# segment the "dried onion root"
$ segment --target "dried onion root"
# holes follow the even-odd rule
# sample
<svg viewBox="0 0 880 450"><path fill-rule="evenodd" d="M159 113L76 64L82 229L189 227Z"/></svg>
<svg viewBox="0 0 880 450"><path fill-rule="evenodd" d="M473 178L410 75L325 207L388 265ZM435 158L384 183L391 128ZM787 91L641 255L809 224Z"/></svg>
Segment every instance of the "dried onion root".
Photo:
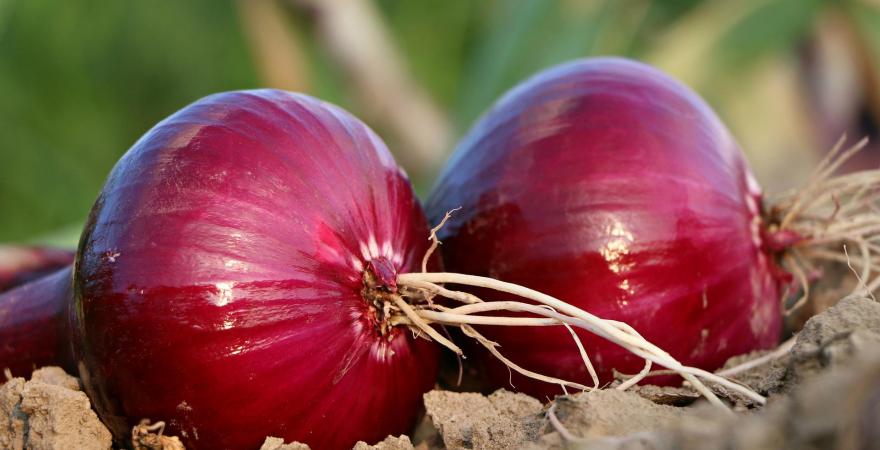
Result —
<svg viewBox="0 0 880 450"><path fill-rule="evenodd" d="M589 390L598 388L599 381L588 355L572 327L583 329L623 347L646 361L644 369L616 388L625 390L650 375L653 363L664 367L681 376L711 403L725 409L730 410L706 385L704 381L718 384L743 395L762 405L767 399L749 388L708 371L683 365L666 352L645 339L629 325L622 322L604 319L546 294L521 286L485 277L444 272L432 273L424 272L397 275L398 295L406 299L395 300L395 314L393 323L409 325L414 331L428 335L457 354L461 352L457 346L436 338L437 333L430 325L457 326L469 337L473 338L512 370L530 378L560 385L566 393L568 388ZM593 387L529 371L503 356L497 348L498 344L486 338L474 329L473 325L512 326L566 326L570 330L594 383ZM514 301L484 301L473 294L444 288L443 283L490 289L533 301L537 304ZM435 295L462 303L461 307L449 308L430 301ZM440 245L436 232L449 217L448 212L439 226L431 230L432 245L424 260ZM480 315L497 311L527 313L534 317L515 317Z"/></svg>
<svg viewBox="0 0 880 450"><path fill-rule="evenodd" d="M572 333L594 383L592 388L573 382L545 376L522 368L503 356L497 349L498 345L476 332L472 325L517 326L563 326L581 328L617 344L646 360L646 366L639 372L616 387L623 390L633 386L646 377L660 373L677 373L713 404L728 408L702 381L716 383L762 404L767 400L753 390L725 378L776 359L791 347L793 340L789 340L767 355L715 374L681 364L666 352L646 340L625 323L603 319L548 295L520 286L485 277L450 273L426 273L426 263L431 253L441 244L435 235L450 217L451 210L430 233L431 247L425 257L422 273L399 274L397 282L404 291L419 292L426 297L440 296L465 304L456 308L446 308L431 304L419 304L412 311L419 316L418 322L409 318L406 324L420 328L429 324L461 327L466 335L475 339L512 370L535 379L585 390L598 388L598 379L580 340ZM768 234L785 252L781 260L782 267L792 274L801 287L801 295L792 305L784 308L784 314L789 315L807 303L810 297L810 274L816 273L816 262L825 260L848 264L859 281L855 291L870 294L880 286L880 188L880 169L833 176L842 165L868 143L865 138L844 151L845 135L820 164L803 188L781 196L771 210L768 220ZM445 288L442 284L454 284L495 290L533 301L539 305L513 301L485 302L472 294ZM512 317L475 315L495 311L530 313L537 317ZM859 251L859 257L850 258L846 243L852 243ZM651 372L652 363L668 369Z"/></svg>
<svg viewBox="0 0 880 450"><path fill-rule="evenodd" d="M842 136L817 167L803 188L781 195L770 210L768 218L768 235L772 241L777 240L780 251L784 252L781 262L784 269L793 275L800 287L801 294L794 303L783 297L785 316L790 315L808 303L810 298L810 274L818 273L817 265L823 261L847 264L853 271L858 281L853 294L871 295L880 285L880 169L867 170L834 176L842 165L867 145L868 139L864 138L844 151L846 136ZM853 247L859 251L851 257L847 246Z"/></svg>

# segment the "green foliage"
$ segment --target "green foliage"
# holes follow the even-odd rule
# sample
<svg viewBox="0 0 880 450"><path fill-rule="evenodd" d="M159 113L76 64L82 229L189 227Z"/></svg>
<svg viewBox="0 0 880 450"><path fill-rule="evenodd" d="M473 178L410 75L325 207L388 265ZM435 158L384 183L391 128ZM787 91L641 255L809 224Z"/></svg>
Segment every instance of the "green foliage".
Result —
<svg viewBox="0 0 880 450"><path fill-rule="evenodd" d="M757 58L764 56L769 52L787 50L796 45L798 40L808 34L822 2L818 0L778 0L762 4L734 26L731 30L722 37L715 50L719 61L713 68L718 73L736 72L737 67L749 64Z"/></svg>
<svg viewBox="0 0 880 450"><path fill-rule="evenodd" d="M173 111L202 96L221 90L252 87L256 84L233 4L206 0L181 2L169 0L112 2L89 0L52 1L44 0L2 0L0 8L0 120L0 242L38 236L84 219L112 164L148 128Z"/></svg>
<svg viewBox="0 0 880 450"><path fill-rule="evenodd" d="M139 0L117 1L77 0L0 0L0 241L31 240L72 243L79 227L113 163L149 127L189 102L213 92L259 86L259 81L241 26L234 0ZM504 91L535 72L556 63L588 55L611 54L638 57L654 56L666 32L704 11L726 6L727 0L376 0L391 34L414 75L450 117L459 136ZM880 59L880 12L863 0L742 0L741 5L752 12L721 24L697 28L717 30L709 52L696 62L705 80L716 85L696 86L711 101L755 62L775 54L796 54L825 9L838 8L850 13ZM344 74L314 38L317 32L308 15L285 2L306 54L312 94L356 111ZM419 180L422 187L430 185L430 180Z"/></svg>
<svg viewBox="0 0 880 450"><path fill-rule="evenodd" d="M463 81L461 74L468 49L474 44L476 27L479 26L480 12L477 2L470 0L451 0L391 1L385 0L379 2L396 43L402 52L415 77L433 94L436 101L446 108L450 108ZM431 20L425 20L429 13Z"/></svg>

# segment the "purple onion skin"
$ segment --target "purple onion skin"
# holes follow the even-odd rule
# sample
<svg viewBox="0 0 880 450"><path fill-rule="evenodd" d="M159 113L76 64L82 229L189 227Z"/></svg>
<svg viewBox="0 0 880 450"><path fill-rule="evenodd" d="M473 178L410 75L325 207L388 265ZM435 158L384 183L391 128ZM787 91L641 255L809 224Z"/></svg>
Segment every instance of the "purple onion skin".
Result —
<svg viewBox="0 0 880 450"><path fill-rule="evenodd" d="M371 259L402 272L416 270L428 245L426 220L409 182L379 138L361 122L340 109L306 96L271 90L220 93L195 102L157 125L136 143L113 169L94 207L81 240L75 272L75 308L73 313L78 370L99 414L120 441L141 418L166 421L166 432L180 437L188 449L256 449L268 435L303 442L320 449L348 449L358 441L376 442L388 435L409 432L419 415L422 394L434 385L438 353L434 343L416 339L405 329L395 328L385 337L376 329L376 315L362 295L362 274Z"/></svg>
<svg viewBox="0 0 880 450"><path fill-rule="evenodd" d="M35 247L4 245L0 245L0 293L38 279L55 272L73 263L75 253L67 250L45 247Z"/></svg>
<svg viewBox="0 0 880 450"><path fill-rule="evenodd" d="M29 377L34 369L48 365L61 366L71 373L75 371L71 351L68 311L72 296L71 266L66 267L40 279L0 294L0 370L9 369L14 377Z"/></svg>
<svg viewBox="0 0 880 450"><path fill-rule="evenodd" d="M780 335L779 282L772 274L777 267L761 242L761 195L737 144L709 106L683 84L646 65L614 57L575 61L543 72L509 91L467 134L446 166L427 203L428 217L436 223L447 210L462 206L442 232L444 263L448 271L488 276L543 291L601 317L623 321L683 363L709 369L720 367L728 357L776 345ZM500 343L502 353L525 368L549 375L592 384L570 334L563 328L483 327L487 337ZM612 381L612 368L631 375L642 369L644 361L625 350L586 332L578 332L603 383ZM539 396L561 394L559 387L513 375L515 389ZM495 387L509 387L509 370L486 355L486 373ZM510 299L484 292L489 299ZM678 377L649 381L670 383Z"/></svg>

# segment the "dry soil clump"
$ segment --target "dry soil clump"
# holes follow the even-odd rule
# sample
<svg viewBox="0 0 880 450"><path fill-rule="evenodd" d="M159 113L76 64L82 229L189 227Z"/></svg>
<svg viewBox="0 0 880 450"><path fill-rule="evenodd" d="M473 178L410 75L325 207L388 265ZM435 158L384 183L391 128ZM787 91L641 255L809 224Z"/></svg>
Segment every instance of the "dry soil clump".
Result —
<svg viewBox="0 0 880 450"><path fill-rule="evenodd" d="M91 409L88 397L80 389L78 381L57 367L46 367L34 372L30 381L25 382L24 378L14 378L6 382L0 389L0 449L64 450L72 449L95 450L111 449L111 434Z"/></svg>

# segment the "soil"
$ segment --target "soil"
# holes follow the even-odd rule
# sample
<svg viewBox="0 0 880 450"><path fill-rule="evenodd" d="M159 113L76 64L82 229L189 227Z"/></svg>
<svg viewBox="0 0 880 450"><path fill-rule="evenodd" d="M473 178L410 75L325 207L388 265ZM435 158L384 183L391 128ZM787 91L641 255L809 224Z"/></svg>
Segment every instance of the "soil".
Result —
<svg viewBox="0 0 880 450"><path fill-rule="evenodd" d="M438 431L446 448L452 449L469 448L515 448L522 442L534 440L538 437L543 424L541 418L543 406L541 402L524 394L512 393L500 390L488 396L475 393L457 393L436 390L425 394L424 398L427 415Z"/></svg>
<svg viewBox="0 0 880 450"><path fill-rule="evenodd" d="M414 447L407 435L398 437L390 436L375 445L371 445L361 441L354 446L352 450L413 450ZM311 449L308 445L296 442L285 444L281 438L272 437L268 437L259 450L307 450Z"/></svg>
<svg viewBox="0 0 880 450"><path fill-rule="evenodd" d="M310 446L295 442L288 444L284 443L283 439L275 437L267 437L260 449L261 450L308 450Z"/></svg>
<svg viewBox="0 0 880 450"><path fill-rule="evenodd" d="M71 449L96 450L111 449L111 434L99 420L95 412L91 408L88 397L81 390L77 379L66 374L62 369L55 367L46 367L34 372L30 381L26 381L22 378L11 378L0 389L0 448L6 449L63 450Z"/></svg>
<svg viewBox="0 0 880 450"><path fill-rule="evenodd" d="M734 408L732 413L712 406L687 387L638 386L625 391L609 389L558 397L553 403L545 404L527 395L500 390L488 395L435 389L424 396L426 415L412 436L388 437L374 446L362 441L355 446L356 450L511 449L592 448L607 450L728 449L880 449L880 303L871 298L849 297L806 321L790 352L773 361L732 377L768 397L768 404L763 407L715 386L709 386ZM111 449L111 436L92 410L76 378L52 367L37 370L29 381L13 377L0 387L0 449ZM179 450L183 446L172 436L162 436L157 425L145 423L134 436L133 446L139 450ZM308 446L268 436L260 450L304 450ZM750 354L731 359L725 367L731 367L761 354Z"/></svg>

